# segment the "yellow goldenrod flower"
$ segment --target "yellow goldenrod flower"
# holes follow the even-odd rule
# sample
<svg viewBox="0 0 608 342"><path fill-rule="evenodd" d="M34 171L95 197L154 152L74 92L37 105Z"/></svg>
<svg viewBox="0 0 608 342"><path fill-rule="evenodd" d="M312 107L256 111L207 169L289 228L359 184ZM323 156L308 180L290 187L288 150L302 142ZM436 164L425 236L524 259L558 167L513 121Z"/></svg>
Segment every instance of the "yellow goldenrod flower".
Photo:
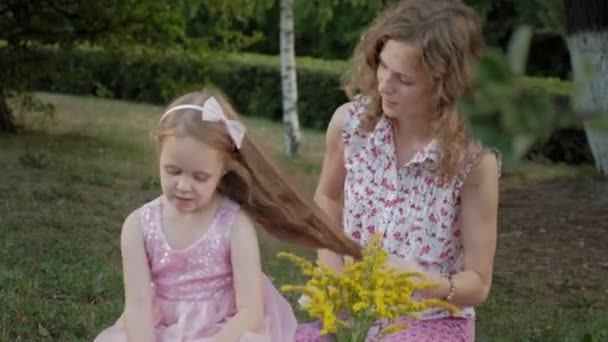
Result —
<svg viewBox="0 0 608 342"><path fill-rule="evenodd" d="M345 261L343 274L338 274L319 261L314 264L308 260L289 253L279 253L279 257L289 260L299 268L304 276L309 278L305 285L286 285L281 287L281 291L299 293L307 296L309 300L303 307L309 315L322 321L323 327L321 334L334 333L338 342L357 342L364 341L370 328L380 323L380 336L386 336L408 327L405 323L394 324L395 320L403 316L408 316L418 320L416 313L432 308L443 308L455 314L459 309L449 303L436 299L413 300L412 296L415 292L438 286L425 280L420 272L399 272L387 266L388 254L382 247L380 236L375 236L363 252L363 257L359 262L348 258Z"/></svg>

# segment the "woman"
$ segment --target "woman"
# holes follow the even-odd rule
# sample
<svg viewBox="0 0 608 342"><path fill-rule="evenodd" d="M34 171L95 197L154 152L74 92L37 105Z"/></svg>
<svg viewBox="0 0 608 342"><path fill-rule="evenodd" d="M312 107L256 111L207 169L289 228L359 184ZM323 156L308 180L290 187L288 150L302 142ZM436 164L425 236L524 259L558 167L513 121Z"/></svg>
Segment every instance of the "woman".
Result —
<svg viewBox="0 0 608 342"><path fill-rule="evenodd" d="M485 301L491 286L497 229L498 183L501 162L497 156L472 139L468 124L457 108L457 99L467 91L473 63L480 53L483 42L475 12L459 0L405 0L382 13L365 33L355 52L346 89L352 101L341 106L336 110L327 130L327 148L323 168L315 197L318 204L337 222L341 222L346 233L364 246L374 234L382 233L384 248L391 254L390 265L398 270L422 272L440 286L418 295L446 300L461 308L455 317L445 310L429 310L416 322L404 317L411 328L387 337L382 341L473 341L475 336L475 307ZM318 341L319 322L299 326L296 341ZM343 265L343 257L322 249L318 255L322 261L339 271Z"/></svg>

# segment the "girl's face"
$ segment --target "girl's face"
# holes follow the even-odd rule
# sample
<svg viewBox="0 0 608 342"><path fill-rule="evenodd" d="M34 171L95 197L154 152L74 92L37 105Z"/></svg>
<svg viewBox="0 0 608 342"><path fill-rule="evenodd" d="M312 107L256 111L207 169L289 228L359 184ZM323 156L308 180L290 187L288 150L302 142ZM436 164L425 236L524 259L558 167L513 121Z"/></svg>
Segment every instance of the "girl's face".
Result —
<svg viewBox="0 0 608 342"><path fill-rule="evenodd" d="M225 173L225 158L221 152L190 137L168 136L163 140L160 155L160 178L162 191L165 197L182 213L191 213L200 211L209 203L216 191L219 182Z"/></svg>
<svg viewBox="0 0 608 342"><path fill-rule="evenodd" d="M378 90L381 96L383 112L389 117L394 119L415 117L430 119L435 109L434 103L435 89L431 76L426 71L420 61L420 57L412 46L404 42L389 39L385 44L379 56L379 65L377 69Z"/></svg>

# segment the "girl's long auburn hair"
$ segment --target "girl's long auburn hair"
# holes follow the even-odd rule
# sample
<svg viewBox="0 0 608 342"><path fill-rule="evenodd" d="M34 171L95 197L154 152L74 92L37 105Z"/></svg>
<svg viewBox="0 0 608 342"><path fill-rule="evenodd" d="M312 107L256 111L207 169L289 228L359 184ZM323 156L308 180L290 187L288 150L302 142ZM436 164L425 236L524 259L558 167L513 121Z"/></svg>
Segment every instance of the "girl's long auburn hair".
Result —
<svg viewBox="0 0 608 342"><path fill-rule="evenodd" d="M366 115L362 122L362 128L368 131L372 131L382 114L380 95L378 89L377 70L379 63L379 56L386 42L392 39L410 44L418 51L421 63L432 78L436 88L436 111L433 118L433 128L442 152L439 168L440 183L445 184L457 176L472 142L469 124L456 109L458 97L468 91L473 63L480 54L483 47L483 41L478 19L474 10L459 0L403 0L388 8L375 20L364 34L355 50L349 72L345 80L346 93L351 99L360 94L369 99L366 109Z"/></svg>
<svg viewBox="0 0 608 342"><path fill-rule="evenodd" d="M360 258L361 254L360 246L331 224L329 219L319 207L299 193L276 167L274 163L251 138L247 131L239 149L234 145L223 123L202 121L200 111L189 109L181 109L171 113L160 123L155 135L159 154L166 136L184 135L192 137L224 154L227 172L220 181L218 188L221 193L237 203L258 223L269 233L279 239L312 248L326 248L341 254ZM179 98L169 105L167 110L178 105L188 104L202 106L206 100L212 96L219 102L227 118L231 120L239 120L236 112L220 92L212 90L205 90L187 94Z"/></svg>

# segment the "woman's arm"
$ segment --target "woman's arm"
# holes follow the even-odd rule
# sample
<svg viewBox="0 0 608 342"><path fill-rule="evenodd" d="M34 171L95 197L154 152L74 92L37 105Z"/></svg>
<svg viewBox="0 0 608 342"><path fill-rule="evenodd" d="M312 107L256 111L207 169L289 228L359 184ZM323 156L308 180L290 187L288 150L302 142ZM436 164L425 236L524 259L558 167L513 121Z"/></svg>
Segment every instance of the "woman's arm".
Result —
<svg viewBox="0 0 608 342"><path fill-rule="evenodd" d="M453 280L455 291L455 295L452 300L455 305L464 306L475 306L484 302L490 290L492 279L493 267L497 236L497 217L499 190L498 180L499 176L499 168L496 156L492 153L485 153L481 158L480 162L474 166L466 180L461 191L461 203L462 231L464 258L464 271L453 276Z"/></svg>
<svg viewBox="0 0 608 342"><path fill-rule="evenodd" d="M121 236L121 250L122 256L125 297L124 319L127 338L129 342L145 342L154 341L154 336L152 312L152 293L150 285L150 277L148 261L145 250L144 240L140 222L140 210L136 210L128 216L123 225Z"/></svg>
<svg viewBox="0 0 608 342"><path fill-rule="evenodd" d="M346 103L341 106L335 111L329 124L326 134L326 150L322 169L318 185L314 195L314 199L318 206L329 216L331 223L339 227L341 226L343 209L342 205L343 201L344 184L346 172L344 164L344 144L342 138L342 131L348 112L348 110L352 103ZM343 270L343 260L341 256L327 249L319 249L318 254L319 260L334 270L340 272Z"/></svg>
<svg viewBox="0 0 608 342"><path fill-rule="evenodd" d="M233 272L233 279L236 296L237 312L212 340L230 342L237 341L242 334L249 331L254 331L259 328L264 316L263 297L263 279L258 241L253 223L243 212L238 213L230 238L231 261Z"/></svg>
<svg viewBox="0 0 608 342"><path fill-rule="evenodd" d="M498 162L494 154L486 153L481 158L480 162L473 167L461 190L461 208L464 261L464 270L452 276L454 295L450 301L454 305L462 307L471 307L476 306L484 302L490 290L492 280L493 264L496 246L497 232L498 184ZM426 297L431 297L443 299L449 294L450 284L447 278L434 275L426 274L427 279L438 284L436 288L428 290L423 293ZM420 270L415 266L392 256L389 264L397 269L405 271Z"/></svg>

